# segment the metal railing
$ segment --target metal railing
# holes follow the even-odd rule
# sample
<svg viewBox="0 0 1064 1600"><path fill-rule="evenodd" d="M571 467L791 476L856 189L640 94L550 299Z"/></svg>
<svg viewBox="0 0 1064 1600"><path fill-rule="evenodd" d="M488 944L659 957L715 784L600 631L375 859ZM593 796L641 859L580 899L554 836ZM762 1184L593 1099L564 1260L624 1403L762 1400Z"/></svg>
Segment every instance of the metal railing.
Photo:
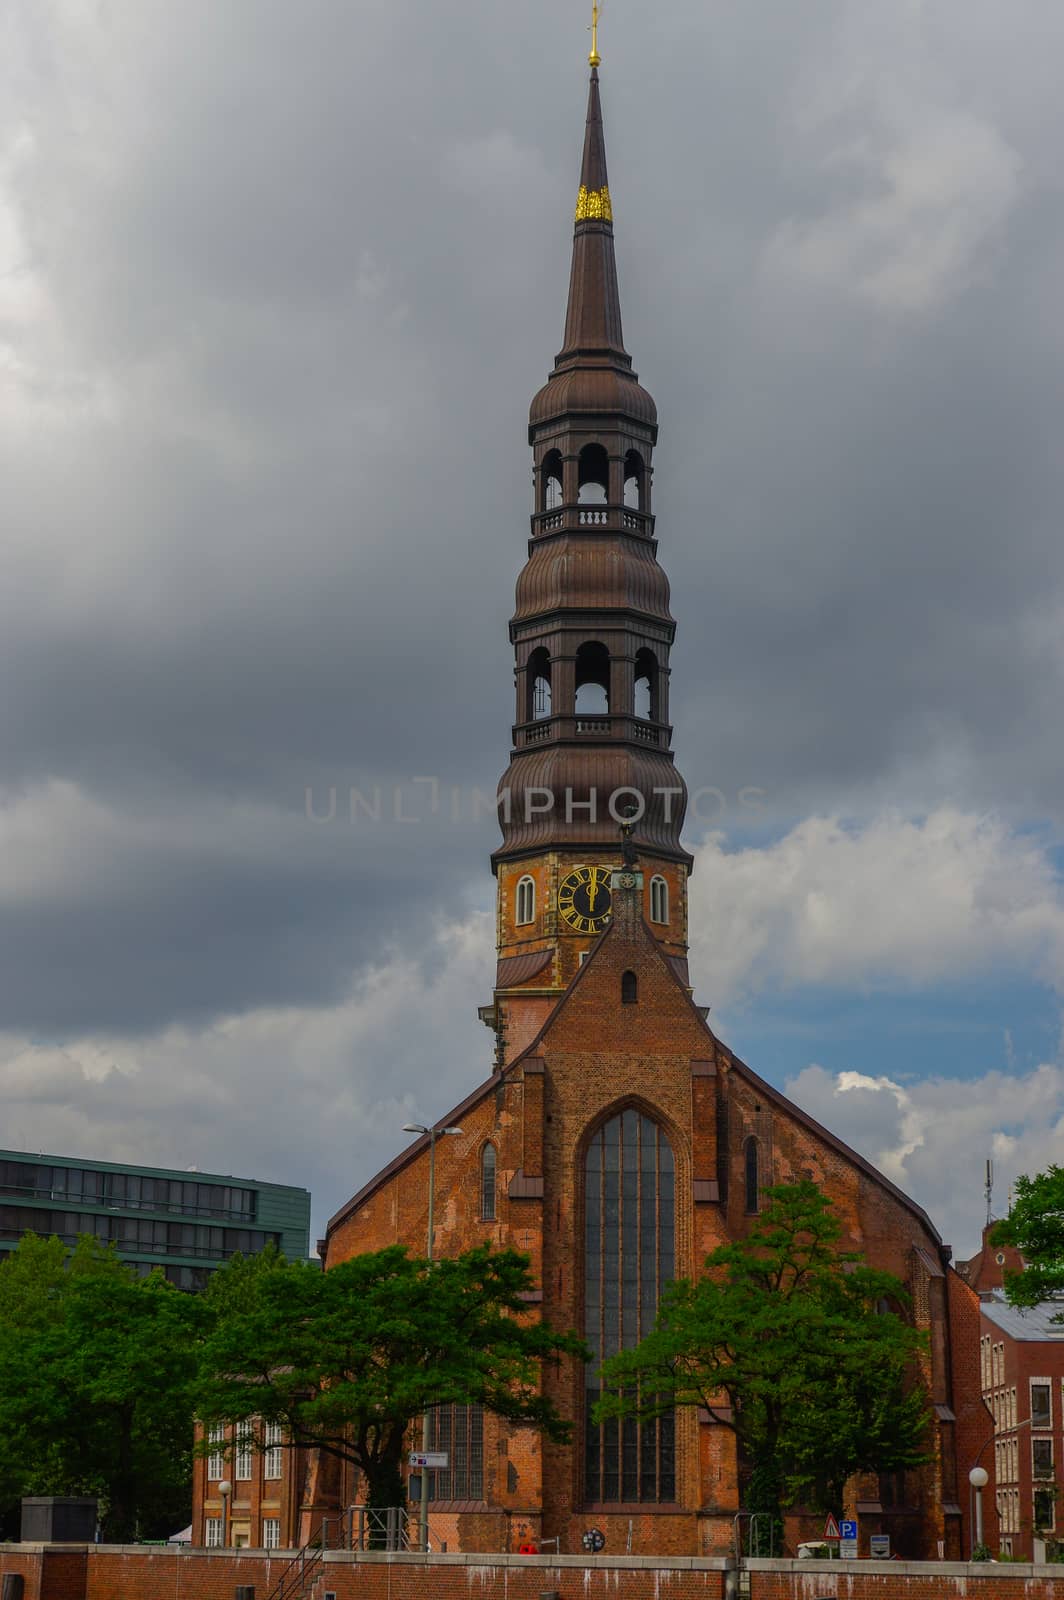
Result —
<svg viewBox="0 0 1064 1600"><path fill-rule="evenodd" d="M411 1524L405 1506L378 1508L353 1504L340 1514L322 1517L317 1530L286 1566L267 1600L299 1600L317 1575L329 1550L356 1552L380 1551L393 1553L418 1549L416 1523Z"/></svg>

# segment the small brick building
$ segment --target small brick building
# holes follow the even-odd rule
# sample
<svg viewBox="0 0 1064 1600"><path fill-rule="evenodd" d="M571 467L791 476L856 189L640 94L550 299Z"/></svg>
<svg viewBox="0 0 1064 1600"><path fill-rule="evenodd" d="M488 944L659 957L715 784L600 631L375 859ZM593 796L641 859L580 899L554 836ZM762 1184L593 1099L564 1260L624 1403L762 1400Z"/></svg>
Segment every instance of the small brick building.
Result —
<svg viewBox="0 0 1064 1600"><path fill-rule="evenodd" d="M993 1479L1002 1551L1025 1560L1044 1560L1046 1546L1064 1542L1064 1505L1060 1486L1064 1463L1064 1324L1055 1320L1063 1307L1049 1303L1023 1310L1009 1306L1003 1295L1004 1273L1023 1270L1024 1262L1017 1248L992 1243L993 1222L984 1231L981 1252L957 1268L980 1295L981 1339L980 1387L993 1419L981 1463L988 1466ZM993 1461L988 1461L992 1439Z"/></svg>
<svg viewBox="0 0 1064 1600"><path fill-rule="evenodd" d="M579 1329L599 1356L636 1342L652 1323L663 1283L698 1272L709 1251L749 1230L766 1184L811 1178L831 1197L846 1228L846 1244L906 1282L916 1323L929 1332L926 1378L935 1412L930 1464L918 1471L852 1486L863 1535L886 1530L900 1555L958 1558L969 1549L967 1471L989 1427L979 1385L979 1306L925 1213L882 1175L743 1064L712 1031L691 990L687 962L687 883L693 861L681 842L687 790L674 764L668 709L669 655L675 631L668 582L658 560L651 486L658 417L623 345L597 66L593 59L564 345L530 413L536 505L510 633L515 653L516 710L511 759L499 791L503 841L492 860L498 883L498 964L493 998L481 1014L496 1036L495 1071L439 1123L462 1131L436 1141L435 1253L453 1253L485 1241L530 1253L543 1315L556 1327ZM575 1431L565 1448L462 1407L433 1418L434 1443L450 1455L449 1471L434 1475L430 1529L452 1551L505 1551L545 1538L578 1553L585 1529L602 1528L610 1551L680 1555L728 1550L742 1481L731 1430L690 1412L647 1426L590 1423L597 1368L568 1361L543 1382ZM325 1267L396 1242L423 1252L427 1227L428 1137L399 1155L331 1219L323 1245ZM270 1502L285 1519L282 1542L295 1542L358 1495L334 1463L295 1460L290 1481ZM201 1465L195 1540L219 1509L216 1483Z"/></svg>

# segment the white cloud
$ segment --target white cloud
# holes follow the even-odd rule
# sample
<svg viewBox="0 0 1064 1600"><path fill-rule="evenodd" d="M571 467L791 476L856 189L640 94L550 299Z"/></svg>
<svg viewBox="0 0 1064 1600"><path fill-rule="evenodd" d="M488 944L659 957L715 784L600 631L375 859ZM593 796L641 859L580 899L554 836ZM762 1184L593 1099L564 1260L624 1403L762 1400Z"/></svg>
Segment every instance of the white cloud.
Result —
<svg viewBox="0 0 1064 1600"><path fill-rule="evenodd" d="M945 1240L954 1245L958 1259L975 1253L984 1216L983 1188L986 1157L995 1163L994 1215L1005 1214L1009 1192L1018 1173L1037 1173L1059 1157L1064 1130L1064 1065L1046 1063L1023 1075L994 1071L973 1079L934 1077L908 1084L851 1071L834 1074L811 1064L785 1085L791 1099L865 1156L927 1210Z"/></svg>
<svg viewBox="0 0 1064 1600"><path fill-rule="evenodd" d="M930 312L988 272L999 236L1019 197L1021 161L985 104L966 105L945 61L935 61L928 47L923 7L916 6L878 23L842 26L806 77L797 76L792 86L792 127L798 164L806 179L815 172L817 196L775 229L765 252L765 267L774 278L805 281L843 292L882 311L908 316Z"/></svg>
<svg viewBox="0 0 1064 1600"><path fill-rule="evenodd" d="M888 813L854 827L835 817L811 817L769 846L727 852L722 835L711 836L697 852L692 892L692 958L701 985L718 1005L767 986L800 984L918 988L995 971L1021 972L1057 987L1064 987L1064 889L1048 853L1035 839L1014 833L999 817L974 815L946 806L919 820Z"/></svg>
<svg viewBox="0 0 1064 1600"><path fill-rule="evenodd" d="M439 928L423 961L394 952L360 974L341 1003L327 1007L259 1008L199 1030L177 1026L148 1039L92 1037L54 1043L0 1034L0 1098L4 1105L4 1142L7 1147L264 1177L310 1187L318 1226L404 1145L403 1122L442 1115L492 1072L492 1040L476 1017L476 1006L490 998L495 919L484 912Z"/></svg>

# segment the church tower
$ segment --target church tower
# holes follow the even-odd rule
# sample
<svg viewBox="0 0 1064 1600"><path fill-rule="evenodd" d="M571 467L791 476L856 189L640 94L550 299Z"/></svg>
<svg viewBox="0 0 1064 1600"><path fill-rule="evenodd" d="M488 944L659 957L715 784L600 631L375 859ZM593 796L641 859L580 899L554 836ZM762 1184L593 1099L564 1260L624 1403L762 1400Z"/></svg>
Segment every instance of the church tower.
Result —
<svg viewBox="0 0 1064 1600"><path fill-rule="evenodd" d="M529 547L510 630L515 656L516 709L511 760L500 786L501 843L492 859L497 880L498 962L493 1002L482 1011L498 1037L492 1073L444 1116L432 1102L433 1062L424 1063L425 1128L330 1219L321 1248L324 1268L395 1243L421 1253L431 1226L435 1258L483 1245L516 1247L530 1259L529 1315L581 1333L593 1355L544 1367L541 1388L573 1429L568 1442L551 1441L472 1404L440 1403L428 1419L432 1453L429 1524L434 1549L516 1552L544 1541L568 1555L602 1533L609 1554L727 1554L752 1464L741 1458L728 1409L680 1409L643 1424L595 1420L602 1358L635 1345L651 1330L665 1285L698 1274L710 1252L754 1227L767 1184L812 1180L833 1201L851 1247L905 1282L915 1323L928 1333L924 1375L934 1412L926 1468L853 1484L865 1532L889 1532L901 1555L957 1557L969 1543L962 1490L986 1431L978 1385L978 1305L926 1215L875 1169L748 1067L714 1033L692 995L687 972L687 882L692 860L680 842L687 793L670 751L669 677L674 628L667 580L657 560L652 484L658 417L623 345L596 52L594 47L564 340L547 383L532 401L529 430L536 486ZM315 1452L285 1471L285 1537L302 1544L363 1492L351 1473ZM194 1530L221 1512L220 1490L203 1465ZM813 1537L824 1523L794 1515L788 1540Z"/></svg>
<svg viewBox="0 0 1064 1600"><path fill-rule="evenodd" d="M529 428L535 495L528 560L519 578L510 635L515 651L516 710L511 762L498 791L503 842L492 858L498 882L498 966L495 1004L481 1014L500 1034L500 1062L512 1059L535 1034L610 921L622 825L630 830L641 868L644 916L686 985L687 881L692 859L680 843L687 791L672 757L669 715L670 649L675 635L667 578L657 559L652 483L658 429L655 402L640 383L624 345L599 84L599 56L593 47L586 129L576 211L564 341L548 381L532 401Z"/></svg>

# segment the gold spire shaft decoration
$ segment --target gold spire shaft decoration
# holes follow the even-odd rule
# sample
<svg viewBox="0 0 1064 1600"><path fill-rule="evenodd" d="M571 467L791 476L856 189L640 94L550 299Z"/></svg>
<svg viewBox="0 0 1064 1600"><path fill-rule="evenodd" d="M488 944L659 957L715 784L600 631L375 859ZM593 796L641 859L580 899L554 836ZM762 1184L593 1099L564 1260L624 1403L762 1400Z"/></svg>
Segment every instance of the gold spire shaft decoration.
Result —
<svg viewBox="0 0 1064 1600"><path fill-rule="evenodd" d="M592 37L592 43L589 58L589 65L593 68L597 68L601 63L601 57L598 50L597 41L597 32L601 9L598 0L592 0L592 21L590 29Z"/></svg>

